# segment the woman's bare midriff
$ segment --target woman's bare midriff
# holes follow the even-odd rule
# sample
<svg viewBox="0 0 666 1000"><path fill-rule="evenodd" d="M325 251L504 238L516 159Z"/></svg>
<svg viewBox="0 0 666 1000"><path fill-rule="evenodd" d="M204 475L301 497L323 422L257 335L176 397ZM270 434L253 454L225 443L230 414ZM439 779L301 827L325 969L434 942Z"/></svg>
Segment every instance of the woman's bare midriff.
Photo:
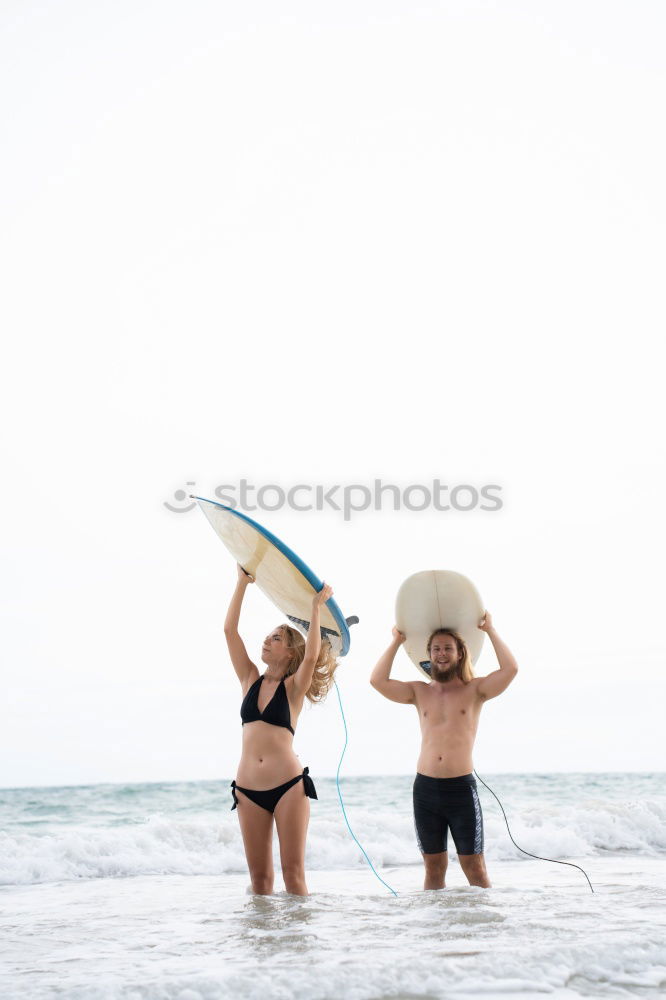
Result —
<svg viewBox="0 0 666 1000"><path fill-rule="evenodd" d="M303 766L293 750L293 736L287 728L273 725L259 720L244 724L242 753L236 777L237 785L251 789L261 791L277 787L303 772Z"/></svg>

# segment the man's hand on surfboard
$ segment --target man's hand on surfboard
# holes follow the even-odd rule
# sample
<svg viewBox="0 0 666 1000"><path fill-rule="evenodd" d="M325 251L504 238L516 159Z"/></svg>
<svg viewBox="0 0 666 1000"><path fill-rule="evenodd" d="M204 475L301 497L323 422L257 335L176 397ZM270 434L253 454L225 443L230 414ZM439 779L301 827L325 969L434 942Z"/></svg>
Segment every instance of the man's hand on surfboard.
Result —
<svg viewBox="0 0 666 1000"><path fill-rule="evenodd" d="M320 606L330 599L333 593L332 587L324 582L321 590L313 596L313 605L317 605Z"/></svg>
<svg viewBox="0 0 666 1000"><path fill-rule="evenodd" d="M491 631L493 627L491 614L485 609L484 615L477 627L481 630L487 633Z"/></svg>
<svg viewBox="0 0 666 1000"><path fill-rule="evenodd" d="M400 645L406 641L406 637L403 633L398 630L395 625L392 630L392 634L395 641L399 642Z"/></svg>

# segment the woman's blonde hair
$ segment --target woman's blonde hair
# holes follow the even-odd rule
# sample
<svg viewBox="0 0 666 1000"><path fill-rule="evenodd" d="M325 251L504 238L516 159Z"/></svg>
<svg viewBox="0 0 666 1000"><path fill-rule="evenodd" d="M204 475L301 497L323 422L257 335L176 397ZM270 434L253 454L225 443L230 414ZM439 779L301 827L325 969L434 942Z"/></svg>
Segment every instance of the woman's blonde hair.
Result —
<svg viewBox="0 0 666 1000"><path fill-rule="evenodd" d="M469 683L474 677L473 665L470 654L464 639L455 630L446 628L438 628L431 634L427 644L428 657L430 657L431 649L431 645L435 637L439 635L448 635L452 637L456 643L458 655L457 671L460 678L464 683Z"/></svg>
<svg viewBox="0 0 666 1000"><path fill-rule="evenodd" d="M320 652L315 665L311 684L305 695L311 703L322 701L332 686L334 674L338 664L328 640L322 639ZM287 647L295 651L290 664L287 676L293 675L303 661L305 650L305 640L299 631L288 625L284 624L280 627L286 640Z"/></svg>

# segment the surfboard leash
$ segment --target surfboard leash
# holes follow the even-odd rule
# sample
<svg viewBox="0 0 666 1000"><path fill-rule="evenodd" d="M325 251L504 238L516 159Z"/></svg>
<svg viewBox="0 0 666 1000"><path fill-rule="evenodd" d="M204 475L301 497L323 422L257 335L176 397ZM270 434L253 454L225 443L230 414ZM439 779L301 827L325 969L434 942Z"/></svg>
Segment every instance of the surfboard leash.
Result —
<svg viewBox="0 0 666 1000"><path fill-rule="evenodd" d="M492 794L498 803L503 814L509 835L512 842L517 849L528 856L539 860L566 865L576 868L584 874L586 878L592 893L594 892L591 882L586 872L579 866L573 863L561 861L556 859L549 859L534 855L520 847L515 841L511 833L505 811L498 797L495 793L478 774L474 769L474 773L479 780Z"/></svg>
<svg viewBox="0 0 666 1000"><path fill-rule="evenodd" d="M340 803L342 811L347 827L352 838L360 849L373 873L380 882L397 898L398 894L377 872L372 863L367 853L355 835L352 829L347 816L342 796L339 778L342 762L345 755L348 743L348 731L340 693L336 680L333 681L335 687L338 699L345 732L345 741L336 773L336 784Z"/></svg>

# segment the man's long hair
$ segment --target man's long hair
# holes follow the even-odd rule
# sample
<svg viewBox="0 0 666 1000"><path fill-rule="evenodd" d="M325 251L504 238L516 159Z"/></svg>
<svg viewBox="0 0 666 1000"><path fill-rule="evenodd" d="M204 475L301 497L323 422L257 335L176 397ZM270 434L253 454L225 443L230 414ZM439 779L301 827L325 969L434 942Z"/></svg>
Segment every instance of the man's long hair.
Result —
<svg viewBox="0 0 666 1000"><path fill-rule="evenodd" d="M464 639L455 630L443 627L437 629L431 634L427 644L428 657L430 658L432 642L436 636L443 635L447 635L452 637L456 643L458 655L457 670L457 676L466 684L470 682L474 677L473 665L469 651Z"/></svg>

